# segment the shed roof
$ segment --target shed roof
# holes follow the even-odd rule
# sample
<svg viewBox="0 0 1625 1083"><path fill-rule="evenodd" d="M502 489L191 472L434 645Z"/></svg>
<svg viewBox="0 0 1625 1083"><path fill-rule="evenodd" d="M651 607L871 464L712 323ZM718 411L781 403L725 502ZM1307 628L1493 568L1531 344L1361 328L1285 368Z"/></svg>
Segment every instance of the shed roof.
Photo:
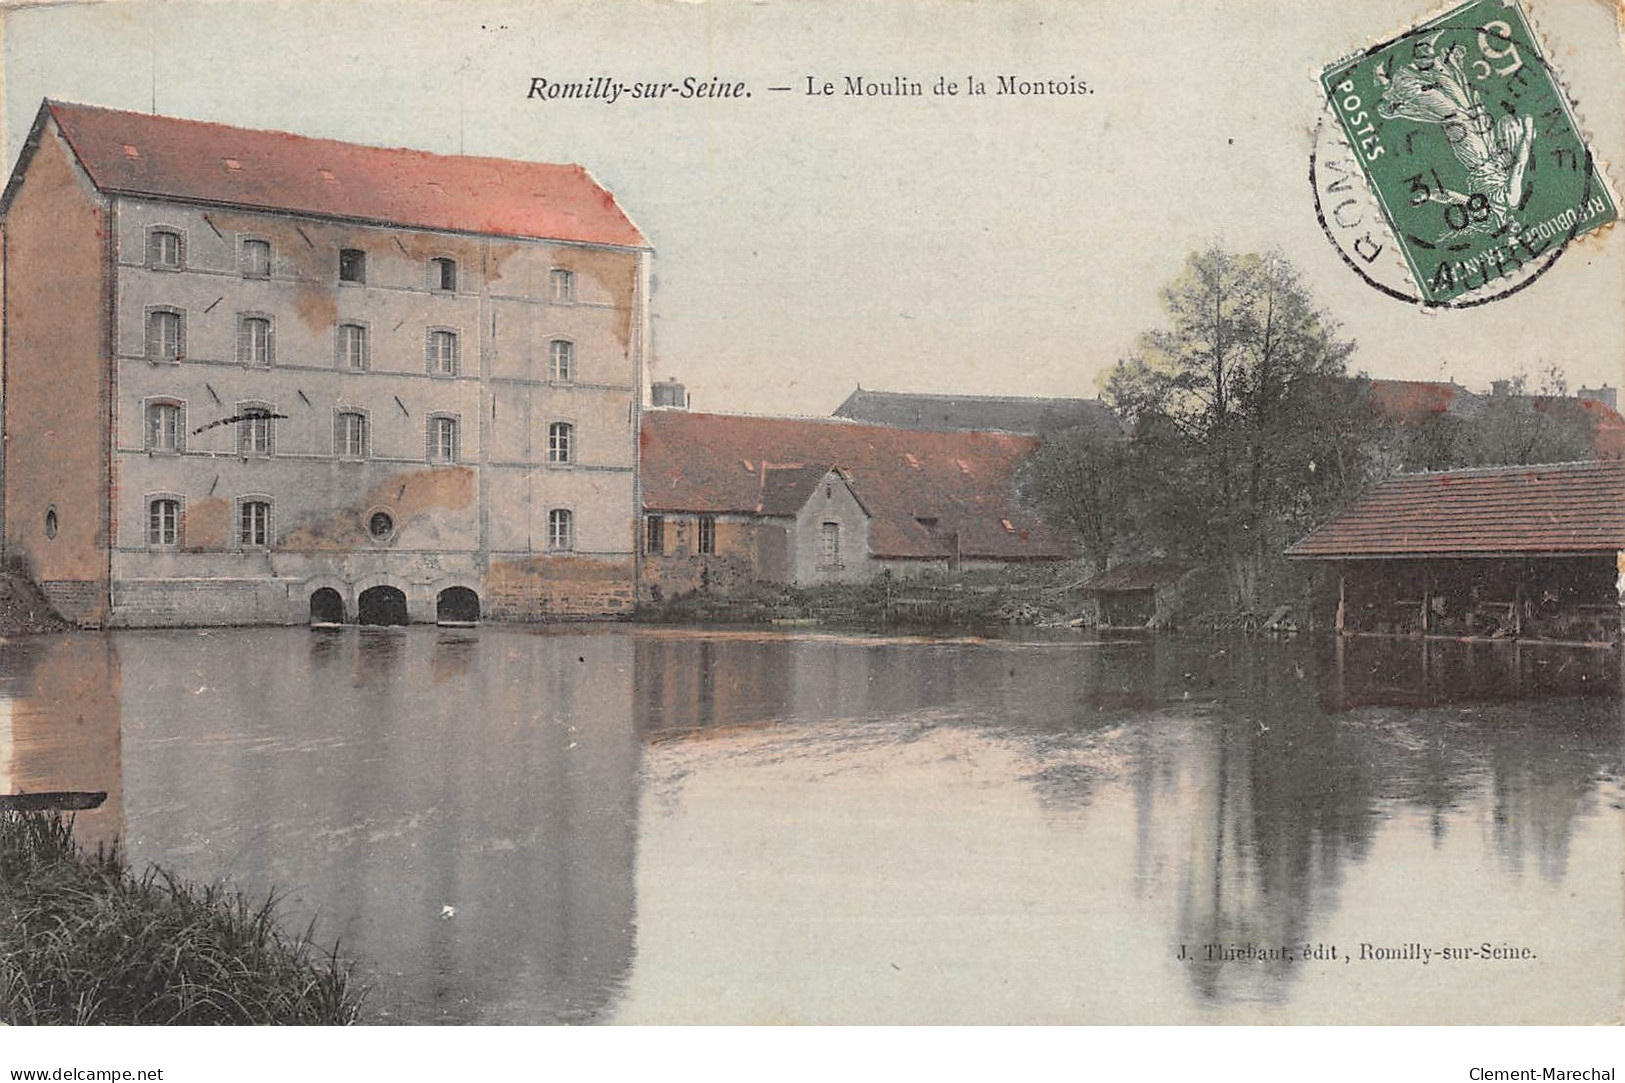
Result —
<svg viewBox="0 0 1625 1083"><path fill-rule="evenodd" d="M53 119L93 183L104 192L476 234L556 240L644 248L645 239L608 192L581 166L438 154L412 149L375 147L333 140L47 100L42 106L29 141L34 146L47 118ZM27 148L12 183L27 164Z"/></svg>
<svg viewBox="0 0 1625 1083"><path fill-rule="evenodd" d="M1096 573L1080 584L1078 590L1088 593L1108 593L1153 590L1173 585L1192 571L1194 567L1187 563L1170 560L1151 560L1147 561L1126 562Z"/></svg>
<svg viewBox="0 0 1625 1083"><path fill-rule="evenodd" d="M999 559L1058 559L1071 555L1067 541L1016 504L1011 487L1016 467L1039 443L1031 437L979 432L930 432L861 424L843 420L740 416L656 410L644 415L641 434L643 499L645 511L793 515L830 468L836 467L870 517L870 550L875 556L938 559L952 555L956 542L960 557Z"/></svg>
<svg viewBox="0 0 1625 1083"><path fill-rule="evenodd" d="M1448 556L1544 555L1625 551L1625 462L1613 460L1448 471L1400 476L1374 485L1331 520L1288 549L1287 556L1299 559L1343 559Z"/></svg>

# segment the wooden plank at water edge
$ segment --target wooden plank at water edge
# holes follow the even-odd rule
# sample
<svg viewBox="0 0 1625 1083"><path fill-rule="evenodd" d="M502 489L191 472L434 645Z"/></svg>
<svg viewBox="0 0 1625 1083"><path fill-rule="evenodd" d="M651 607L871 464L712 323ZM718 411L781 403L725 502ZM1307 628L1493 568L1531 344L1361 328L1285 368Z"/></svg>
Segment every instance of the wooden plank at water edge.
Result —
<svg viewBox="0 0 1625 1083"><path fill-rule="evenodd" d="M60 811L84 811L101 807L107 796L106 791L49 791L36 793L0 794L0 811L35 812Z"/></svg>

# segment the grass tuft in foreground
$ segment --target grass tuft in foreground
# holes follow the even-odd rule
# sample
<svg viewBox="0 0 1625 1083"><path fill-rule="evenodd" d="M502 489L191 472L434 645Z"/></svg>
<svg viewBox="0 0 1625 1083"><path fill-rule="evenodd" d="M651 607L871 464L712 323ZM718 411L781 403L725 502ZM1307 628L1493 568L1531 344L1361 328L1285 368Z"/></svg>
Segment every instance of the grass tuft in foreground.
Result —
<svg viewBox="0 0 1625 1083"><path fill-rule="evenodd" d="M350 968L336 953L315 949L310 928L296 938L280 931L273 898L255 906L234 890L182 882L155 866L138 876L129 869L118 847L87 853L73 839L70 820L59 815L0 811L0 1020L10 1024L348 1024L355 1021L362 994L352 983Z"/></svg>

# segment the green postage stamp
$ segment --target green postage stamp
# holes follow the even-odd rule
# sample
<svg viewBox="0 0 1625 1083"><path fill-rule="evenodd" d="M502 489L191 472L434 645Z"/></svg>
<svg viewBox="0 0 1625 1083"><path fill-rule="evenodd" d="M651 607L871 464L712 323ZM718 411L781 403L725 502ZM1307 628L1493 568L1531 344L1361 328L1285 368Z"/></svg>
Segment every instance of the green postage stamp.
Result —
<svg viewBox="0 0 1625 1083"><path fill-rule="evenodd" d="M1547 62L1517 0L1472 0L1412 30L1325 69L1320 79L1328 104L1382 211L1420 299L1427 305L1451 305L1509 292L1532 281L1568 243L1617 219L1617 205L1590 151L1558 75Z"/></svg>

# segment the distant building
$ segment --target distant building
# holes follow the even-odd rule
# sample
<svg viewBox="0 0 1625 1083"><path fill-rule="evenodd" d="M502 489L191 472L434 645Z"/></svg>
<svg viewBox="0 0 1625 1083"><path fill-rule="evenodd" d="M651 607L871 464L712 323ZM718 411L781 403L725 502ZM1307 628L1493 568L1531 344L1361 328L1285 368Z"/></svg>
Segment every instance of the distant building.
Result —
<svg viewBox="0 0 1625 1083"><path fill-rule="evenodd" d="M4 243L4 528L6 555L23 561L62 613L83 623L123 625L432 619L439 613L531 618L628 612L635 582L636 443L647 327L649 245L615 200L581 167L430 154L46 101L0 203Z"/></svg>
<svg viewBox="0 0 1625 1083"><path fill-rule="evenodd" d="M859 387L833 412L833 416L873 424L934 431L990 431L1038 435L1088 424L1116 437L1124 431L1114 413L1097 399L1018 397L886 392L869 390Z"/></svg>
<svg viewBox="0 0 1625 1083"><path fill-rule="evenodd" d="M885 568L898 573L1064 559L1072 555L1068 542L1016 505L1011 484L1016 467L1038 444L1034 437L978 432L932 432L859 424L847 421L650 411L642 421L643 585L669 594L706 587L723 590L754 581L800 584L866 581Z"/></svg>
<svg viewBox="0 0 1625 1083"><path fill-rule="evenodd" d="M1618 642L1622 610L1618 579L1625 570L1625 461L1597 461L1448 471L1400 476L1373 486L1332 519L1287 550L1289 558L1323 564L1333 574L1336 594L1333 624L1340 633Z"/></svg>
<svg viewBox="0 0 1625 1083"><path fill-rule="evenodd" d="M1402 428L1415 428L1444 413L1469 418L1479 415L1493 398L1511 395L1511 381L1495 380L1490 394L1477 393L1451 382L1374 379L1368 381L1369 402L1379 416ZM1606 386L1599 389L1582 389L1574 396L1548 395L1520 395L1538 412L1560 422L1585 428L1598 459L1625 458L1625 419L1616 410L1615 389Z"/></svg>

